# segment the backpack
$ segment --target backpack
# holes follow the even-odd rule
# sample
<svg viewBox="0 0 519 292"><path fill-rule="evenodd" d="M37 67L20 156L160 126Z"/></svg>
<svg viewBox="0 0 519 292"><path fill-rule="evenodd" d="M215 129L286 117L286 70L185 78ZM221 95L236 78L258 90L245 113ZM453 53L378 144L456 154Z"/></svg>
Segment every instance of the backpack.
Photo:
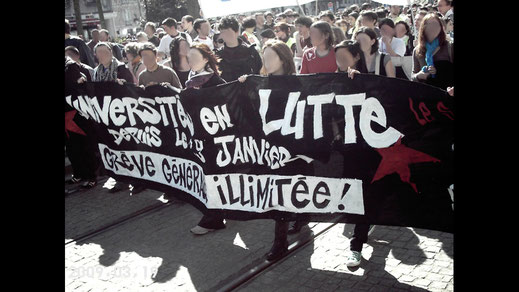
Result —
<svg viewBox="0 0 519 292"><path fill-rule="evenodd" d="M171 55L172 50L174 47L173 42L174 44L175 39L179 38L183 38L185 40L189 43L188 39L185 32L179 32L179 34L177 36L173 37L172 41L170 42L169 47L170 57Z"/></svg>
<svg viewBox="0 0 519 292"><path fill-rule="evenodd" d="M220 48L217 52L217 56L221 59L218 65L220 71L228 78L222 77L227 81L231 81L235 79L234 76L230 78L228 75L235 75L239 76L247 74L258 74L259 72L254 71L254 64L262 64L261 58L255 47L257 44L250 45L244 44L249 52L245 57L241 58L234 58L231 60L221 57L221 53L225 47Z"/></svg>

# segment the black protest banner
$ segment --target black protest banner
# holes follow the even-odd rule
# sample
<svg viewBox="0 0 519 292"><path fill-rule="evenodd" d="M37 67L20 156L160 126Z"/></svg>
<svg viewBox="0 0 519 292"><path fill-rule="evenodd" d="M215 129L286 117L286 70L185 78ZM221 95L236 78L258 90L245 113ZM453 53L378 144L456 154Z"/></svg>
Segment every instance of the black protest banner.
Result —
<svg viewBox="0 0 519 292"><path fill-rule="evenodd" d="M179 91L173 87L156 85L144 89L130 85L119 85L115 83L88 83L80 85L65 97L67 103L92 122L104 167L119 180L144 184L149 188L165 191L191 203L205 213L217 212L230 219L284 218L326 221L340 214L342 222L418 227L452 232L453 225L452 200L447 190L453 183L453 144L454 106L452 98L444 91L434 87L404 80L364 74L356 75L353 80L340 73L296 76L249 76L244 83L234 82L209 88ZM314 169L314 161L327 162L333 150L339 152L344 166L324 174Z"/></svg>

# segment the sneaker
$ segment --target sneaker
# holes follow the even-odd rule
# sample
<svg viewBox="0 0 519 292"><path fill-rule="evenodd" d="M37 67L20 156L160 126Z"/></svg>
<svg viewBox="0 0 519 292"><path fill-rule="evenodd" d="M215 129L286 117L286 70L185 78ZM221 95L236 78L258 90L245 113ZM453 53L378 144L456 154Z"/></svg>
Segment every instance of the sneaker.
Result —
<svg viewBox="0 0 519 292"><path fill-rule="evenodd" d="M210 229L204 228L200 226L196 225L198 226L196 226L190 230L193 233L197 235L203 235L215 230L216 229Z"/></svg>
<svg viewBox="0 0 519 292"><path fill-rule="evenodd" d="M283 257L288 251L288 242L283 243L285 244L274 244L270 251L266 254L266 259L269 261L274 261L279 259Z"/></svg>
<svg viewBox="0 0 519 292"><path fill-rule="evenodd" d="M108 192L110 193L114 193L122 190L124 185L124 184L118 181L116 181L116 182L113 186Z"/></svg>
<svg viewBox="0 0 519 292"><path fill-rule="evenodd" d="M291 235L294 234L299 233L303 227L308 226L308 223L310 222L302 221L294 221L296 222L291 222L291 223L287 232L287 234Z"/></svg>
<svg viewBox="0 0 519 292"><path fill-rule="evenodd" d="M346 266L349 267L357 267L359 264L360 266L361 258L361 253L356 251L351 251L351 253L348 257L346 261Z"/></svg>
<svg viewBox="0 0 519 292"><path fill-rule="evenodd" d="M76 184L82 181L82 179L74 176L73 175L71 179L66 181L67 184Z"/></svg>
<svg viewBox="0 0 519 292"><path fill-rule="evenodd" d="M97 185L97 181L95 180L89 180L89 181L82 185L81 188L86 189L90 189L96 186Z"/></svg>
<svg viewBox="0 0 519 292"><path fill-rule="evenodd" d="M137 194L141 192L146 189L144 186L140 185L133 186L132 184L131 192L132 196L133 194Z"/></svg>

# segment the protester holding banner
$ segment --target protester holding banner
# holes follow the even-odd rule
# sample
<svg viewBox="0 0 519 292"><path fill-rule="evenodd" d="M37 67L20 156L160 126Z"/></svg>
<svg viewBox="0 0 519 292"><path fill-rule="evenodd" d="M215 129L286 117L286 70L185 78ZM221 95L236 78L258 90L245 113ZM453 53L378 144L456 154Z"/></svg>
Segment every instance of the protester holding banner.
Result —
<svg viewBox="0 0 519 292"><path fill-rule="evenodd" d="M304 51L301 67L300 74L323 73L328 72L332 73L337 71L337 66L334 48L334 35L331 27L329 23L324 21L317 21L312 24L310 28L310 36L313 47ZM308 225L308 221L300 220L294 223L289 229L289 234L298 233L304 226Z"/></svg>
<svg viewBox="0 0 519 292"><path fill-rule="evenodd" d="M335 48L337 58L338 72L348 72L348 76L353 79L353 75L360 72L357 69L357 65L361 59L362 51L358 42L348 41L344 41L335 47ZM346 264L349 267L358 266L360 263L362 244L367 242L367 237L370 230L373 230L374 226L365 224L356 224L354 228L354 233L350 241L350 249L351 253L348 256ZM344 169L348 168L351 161L344 160L343 165ZM343 138L340 134L334 139Z"/></svg>
<svg viewBox="0 0 519 292"><path fill-rule="evenodd" d="M362 60L359 67L361 73L374 73L377 75L381 75L389 77L396 77L395 73L395 69L392 63L391 58L389 55L381 53L378 50L379 45L377 37L375 32L373 29L366 27L361 27L356 33L354 37L357 42L359 42L362 53Z"/></svg>
<svg viewBox="0 0 519 292"><path fill-rule="evenodd" d="M359 45L361 51L362 51L358 70L353 69L352 67L348 68L349 77L353 78L355 72L370 73L374 73L377 75L384 75L390 77L395 77L395 70L389 55L378 52L378 40L374 31L367 27L360 27L356 34L355 38ZM354 231L350 243L350 252L347 258L346 265L349 267L355 267L359 265L361 261L361 253L363 244L367 242L368 234L374 227L373 225L365 224L355 224ZM380 66L376 64L380 62Z"/></svg>
<svg viewBox="0 0 519 292"><path fill-rule="evenodd" d="M124 82L133 83L133 77L131 72L126 68L125 64L119 61L113 56L112 52L112 48L111 44L104 42L100 42L95 46L94 51L96 56L99 61L99 65L94 69L94 81L115 81L121 84Z"/></svg>
<svg viewBox="0 0 519 292"><path fill-rule="evenodd" d="M139 86L143 86L146 87L151 85L160 84L165 82L171 85L180 89L182 88L178 77L174 70L168 67L161 65L157 63L157 48L150 42L142 44L138 52L141 57L144 65L146 66L146 70L139 74Z"/></svg>
<svg viewBox="0 0 519 292"><path fill-rule="evenodd" d="M334 48L336 57L336 61L338 68L337 72L348 72L349 68L353 69L357 69L357 64L361 58L362 51L361 51L359 43L349 40L345 40L340 43Z"/></svg>
<svg viewBox="0 0 519 292"><path fill-rule="evenodd" d="M126 82L129 83L133 83L134 81L132 74L125 64L117 60L112 54L112 48L110 44L105 42L99 42L95 47L95 52L96 56L99 61L99 65L94 70L94 82L107 81L113 81L122 84ZM111 182L115 183L109 192L115 192L122 189L122 183L112 179ZM145 189L143 186L134 186L132 193L137 193Z"/></svg>
<svg viewBox="0 0 519 292"><path fill-rule="evenodd" d="M235 17L225 17L221 19L219 27L220 32L220 36L224 41L224 46L216 51L216 55L221 59L218 65L221 71L221 77L228 82L238 79L241 76L247 74L258 74L262 65L262 60L254 46L250 46L244 43L239 37L239 24Z"/></svg>
<svg viewBox="0 0 519 292"><path fill-rule="evenodd" d="M215 86L217 85L227 83L219 75L216 57L212 51L207 45L200 43L194 43L191 47L188 53L188 61L190 68L188 79L185 84L187 89L197 89ZM198 225L189 230L194 234L199 235L203 235L215 230L225 228L225 224L222 217L204 214Z"/></svg>
<svg viewBox="0 0 519 292"><path fill-rule="evenodd" d="M188 79L185 84L187 89L190 88L204 88L226 83L226 81L220 77L217 65L217 59L213 52L207 45L200 43L194 43L191 47L188 54L188 61L190 68Z"/></svg>
<svg viewBox="0 0 519 292"><path fill-rule="evenodd" d="M413 71L412 80L429 84L445 90L445 89L453 84L453 45L446 40L446 35L440 19L437 14L431 13L425 16L419 30L418 39L418 43L413 52Z"/></svg>
<svg viewBox="0 0 519 292"><path fill-rule="evenodd" d="M271 40L266 42L262 50L262 54L264 62L260 74L265 76L296 75L296 70L291 49L287 46L285 42L278 40ZM289 222L283 217L276 221L274 243L270 250L266 255L267 260L271 261L282 257L288 250L288 242L287 238L289 233ZM312 165L300 159L293 162L290 162L292 167L297 168L300 173L308 175L314 174ZM302 226L306 225L309 222L303 221L296 221L298 232ZM246 80L247 76L243 75L238 80L243 83ZM286 168L281 170L280 170L278 174L285 174Z"/></svg>
<svg viewBox="0 0 519 292"><path fill-rule="evenodd" d="M69 105L65 103L65 150L71 164L73 173L71 179L66 183L75 184L85 181L81 188L93 188L97 183L97 178L96 171L97 167L94 146L87 136L86 130L88 123L84 118L77 114L77 111ZM71 88L73 88L79 83L81 83L89 77L81 72L80 65L69 57L65 55L65 94L69 93Z"/></svg>
<svg viewBox="0 0 519 292"><path fill-rule="evenodd" d="M337 66L335 58L335 53L333 48L334 44L334 35L330 26L327 22L321 21L317 21L312 24L310 28L310 36L313 47L304 51L303 56L300 74L321 73L328 72L334 72L337 70Z"/></svg>

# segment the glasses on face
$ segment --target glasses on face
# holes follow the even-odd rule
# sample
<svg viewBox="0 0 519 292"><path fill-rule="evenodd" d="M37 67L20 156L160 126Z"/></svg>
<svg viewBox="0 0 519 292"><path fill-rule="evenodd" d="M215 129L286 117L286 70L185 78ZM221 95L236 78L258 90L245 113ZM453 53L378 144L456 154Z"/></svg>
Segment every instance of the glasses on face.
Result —
<svg viewBox="0 0 519 292"><path fill-rule="evenodd" d="M220 38L220 39L217 40L218 45L219 44L223 44L224 42L224 40Z"/></svg>

